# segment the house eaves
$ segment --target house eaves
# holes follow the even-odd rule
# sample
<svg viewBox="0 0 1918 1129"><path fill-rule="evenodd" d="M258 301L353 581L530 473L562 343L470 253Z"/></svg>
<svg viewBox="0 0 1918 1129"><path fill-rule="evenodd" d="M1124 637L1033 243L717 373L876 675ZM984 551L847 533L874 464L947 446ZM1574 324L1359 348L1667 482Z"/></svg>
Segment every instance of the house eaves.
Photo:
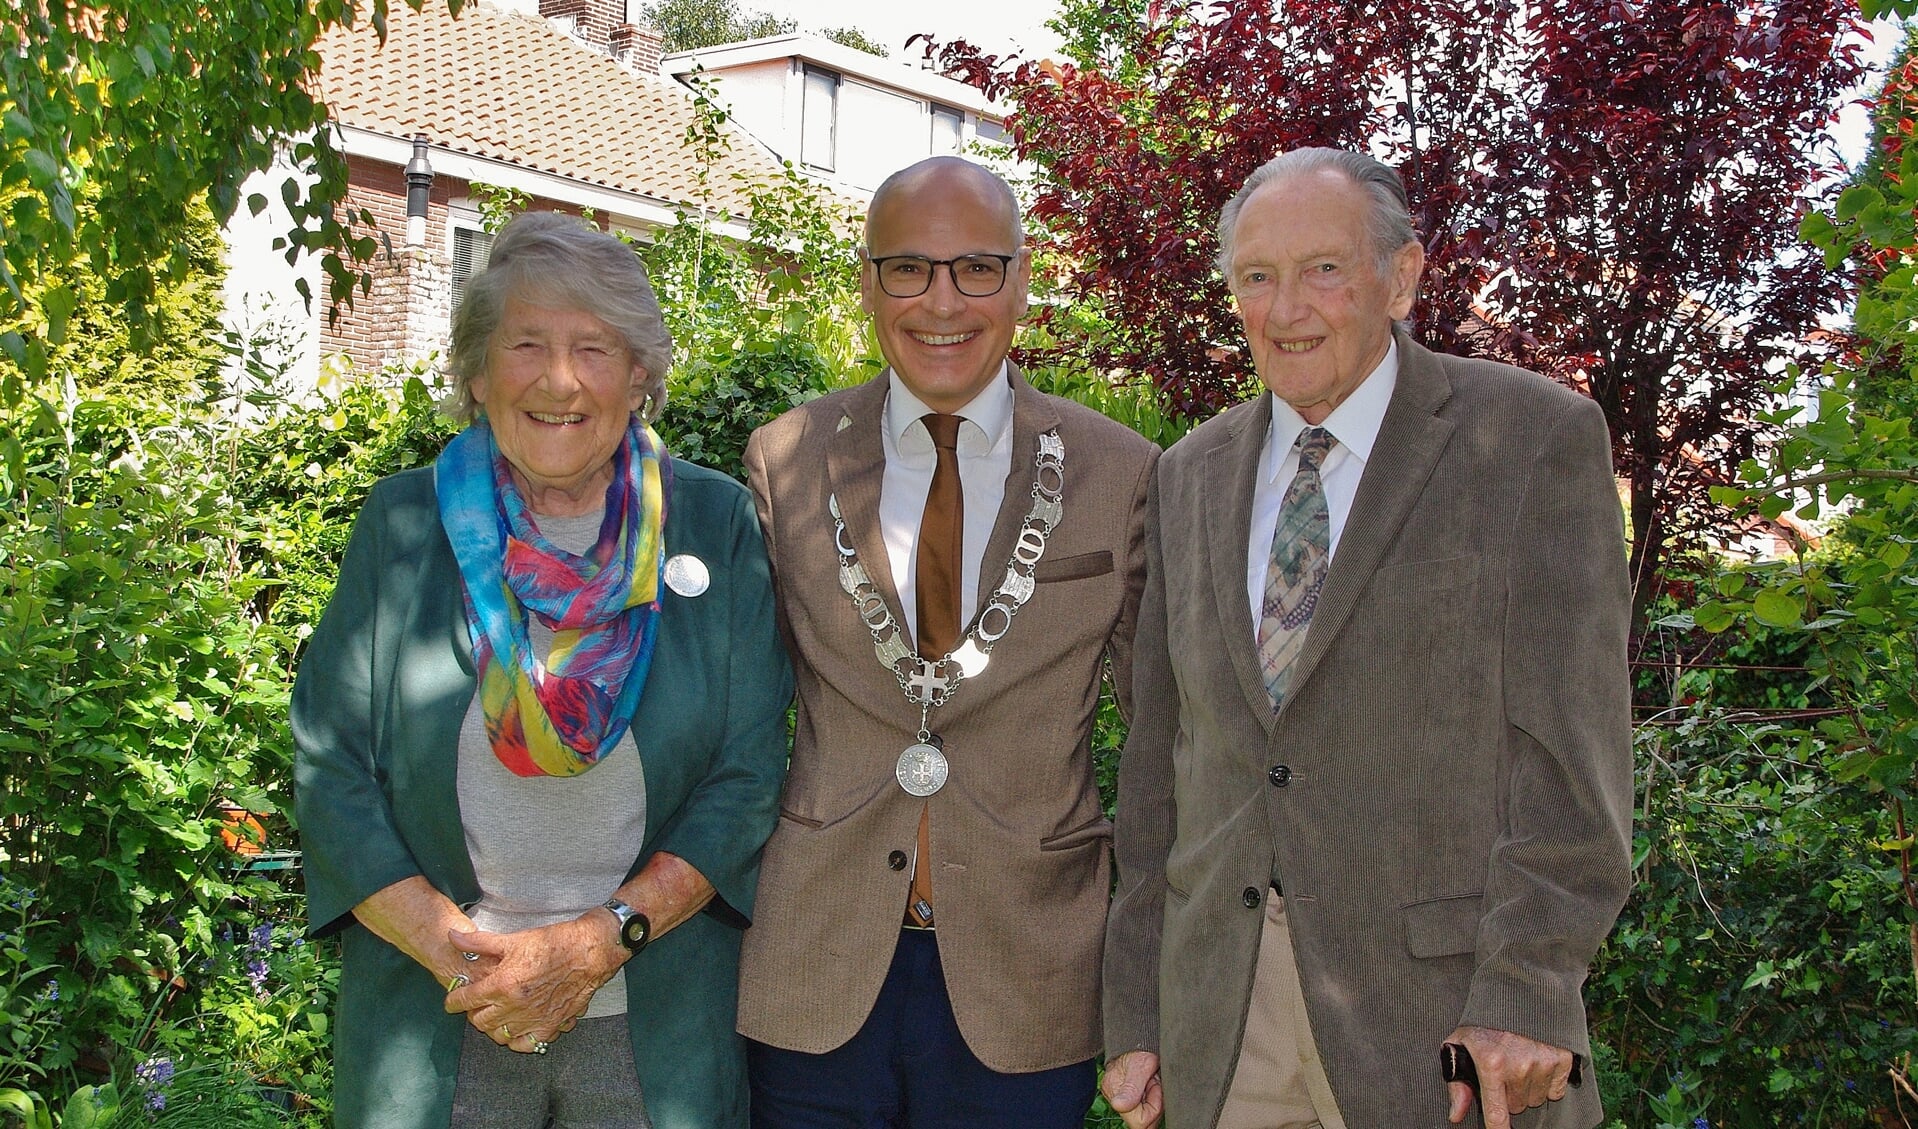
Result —
<svg viewBox="0 0 1918 1129"><path fill-rule="evenodd" d="M782 59L797 59L922 98L962 109L1001 122L1010 110L984 96L977 88L906 62L884 58L806 33L790 33L665 55L661 62L663 72L682 79L698 70L717 74L733 68Z"/></svg>

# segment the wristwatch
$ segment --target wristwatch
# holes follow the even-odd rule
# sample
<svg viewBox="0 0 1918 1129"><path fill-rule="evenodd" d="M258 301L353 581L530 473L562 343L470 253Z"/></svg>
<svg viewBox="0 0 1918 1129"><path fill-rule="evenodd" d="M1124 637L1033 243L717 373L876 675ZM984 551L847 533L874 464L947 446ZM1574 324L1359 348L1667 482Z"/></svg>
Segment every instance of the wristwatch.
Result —
<svg viewBox="0 0 1918 1129"><path fill-rule="evenodd" d="M617 899L609 899L602 905L614 915L618 922L621 942L630 953L637 954L648 944L651 936L651 922L645 914Z"/></svg>

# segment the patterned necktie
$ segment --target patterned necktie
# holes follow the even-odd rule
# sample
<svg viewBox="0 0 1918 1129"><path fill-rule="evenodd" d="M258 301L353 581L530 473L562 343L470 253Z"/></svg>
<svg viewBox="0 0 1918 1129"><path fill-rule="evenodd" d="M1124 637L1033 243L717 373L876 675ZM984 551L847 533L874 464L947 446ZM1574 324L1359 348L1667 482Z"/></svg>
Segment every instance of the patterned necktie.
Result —
<svg viewBox="0 0 1918 1129"><path fill-rule="evenodd" d="M1329 513L1318 468L1336 439L1324 428L1309 427L1298 436L1299 466L1283 497L1272 542L1258 628L1258 650L1264 683L1275 711L1282 705L1293 665L1303 645L1329 565Z"/></svg>

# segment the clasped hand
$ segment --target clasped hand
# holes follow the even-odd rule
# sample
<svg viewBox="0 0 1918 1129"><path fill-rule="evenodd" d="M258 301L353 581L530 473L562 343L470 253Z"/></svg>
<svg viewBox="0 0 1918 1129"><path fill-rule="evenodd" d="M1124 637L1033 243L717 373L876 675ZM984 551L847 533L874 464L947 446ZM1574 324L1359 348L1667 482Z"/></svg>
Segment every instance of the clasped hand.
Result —
<svg viewBox="0 0 1918 1129"><path fill-rule="evenodd" d="M592 995L617 971L627 955L622 946L606 944L606 930L583 918L511 933L448 930L448 940L462 951L479 955L464 972L470 982L456 985L447 993L444 1007L450 1013L465 1013L470 1023L498 1044L520 1052L532 1052L571 1029L584 1014Z"/></svg>

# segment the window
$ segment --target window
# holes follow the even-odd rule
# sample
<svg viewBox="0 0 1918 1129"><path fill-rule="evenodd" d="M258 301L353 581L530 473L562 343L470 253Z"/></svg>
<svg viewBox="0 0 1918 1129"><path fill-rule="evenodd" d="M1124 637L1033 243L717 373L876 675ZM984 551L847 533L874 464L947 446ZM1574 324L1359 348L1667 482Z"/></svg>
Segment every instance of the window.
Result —
<svg viewBox="0 0 1918 1129"><path fill-rule="evenodd" d="M1007 135L1002 123L983 117L979 119L976 129L976 135L980 140L990 142L1007 142Z"/></svg>
<svg viewBox="0 0 1918 1129"><path fill-rule="evenodd" d="M836 169L835 137L840 76L834 72L805 65L802 112L801 164L828 171Z"/></svg>
<svg viewBox="0 0 1918 1129"><path fill-rule="evenodd" d="M963 143L964 113L956 109L935 103L931 107L931 130L929 152L933 156L959 153Z"/></svg>
<svg viewBox="0 0 1918 1129"><path fill-rule="evenodd" d="M453 245L451 279L451 310L458 311L468 281L486 268L495 236L476 227L454 226L453 231Z"/></svg>

